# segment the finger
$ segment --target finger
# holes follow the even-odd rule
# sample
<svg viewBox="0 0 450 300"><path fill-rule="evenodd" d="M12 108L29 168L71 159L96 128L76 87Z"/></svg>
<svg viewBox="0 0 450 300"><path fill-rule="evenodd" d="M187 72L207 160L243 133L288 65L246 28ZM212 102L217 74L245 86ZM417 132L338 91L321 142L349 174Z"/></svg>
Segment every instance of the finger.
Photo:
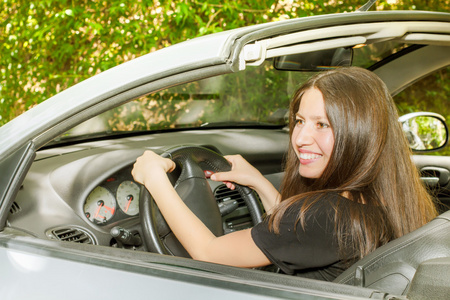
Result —
<svg viewBox="0 0 450 300"><path fill-rule="evenodd" d="M136 165L135 163L131 172L131 174L133 177L133 178L137 183L142 184L143 184L142 180L140 179L139 175L136 170Z"/></svg>
<svg viewBox="0 0 450 300"><path fill-rule="evenodd" d="M227 155L223 157L233 166L236 162L237 158L238 160L239 155Z"/></svg>
<svg viewBox="0 0 450 300"><path fill-rule="evenodd" d="M235 157L237 156L235 155L225 155L224 158L230 161L231 160Z"/></svg>
<svg viewBox="0 0 450 300"><path fill-rule="evenodd" d="M226 174L230 172L218 172L213 174L212 174L210 178L211 180L216 181L224 181L228 180L229 176L226 176L228 175Z"/></svg>
<svg viewBox="0 0 450 300"><path fill-rule="evenodd" d="M141 157L152 157L154 153L154 152L150 150L146 150Z"/></svg>
<svg viewBox="0 0 450 300"><path fill-rule="evenodd" d="M169 173L175 170L176 166L175 162L169 159L170 163L170 166L168 171Z"/></svg>
<svg viewBox="0 0 450 300"><path fill-rule="evenodd" d="M235 188L235 184L234 184L231 182L227 182L227 187L232 190L236 189Z"/></svg>

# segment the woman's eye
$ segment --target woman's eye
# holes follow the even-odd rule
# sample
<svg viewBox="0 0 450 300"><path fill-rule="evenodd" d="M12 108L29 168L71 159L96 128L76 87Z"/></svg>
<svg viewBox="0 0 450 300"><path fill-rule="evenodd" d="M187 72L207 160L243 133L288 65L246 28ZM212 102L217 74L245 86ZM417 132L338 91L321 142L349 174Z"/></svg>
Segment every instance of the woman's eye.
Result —
<svg viewBox="0 0 450 300"><path fill-rule="evenodd" d="M304 120L300 119L296 119L295 121L295 125L300 125L304 124Z"/></svg>
<svg viewBox="0 0 450 300"><path fill-rule="evenodd" d="M331 127L330 126L330 125L326 123L320 122L317 123L317 128L322 129Z"/></svg>

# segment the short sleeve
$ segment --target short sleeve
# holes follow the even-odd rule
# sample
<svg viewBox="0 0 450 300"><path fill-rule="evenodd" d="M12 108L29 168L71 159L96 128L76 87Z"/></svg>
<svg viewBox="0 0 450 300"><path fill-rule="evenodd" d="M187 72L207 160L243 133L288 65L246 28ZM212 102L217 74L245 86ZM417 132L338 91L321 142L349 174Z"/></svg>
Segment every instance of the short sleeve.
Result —
<svg viewBox="0 0 450 300"><path fill-rule="evenodd" d="M314 270L332 265L340 261L339 256L339 251L335 231L334 213L332 205L327 205L328 201L320 200L309 209L305 218L305 227L303 228L300 222L296 222L298 213L302 203L295 204L282 218L280 224L280 230L279 234L272 232L269 228L267 220L255 226L252 230L252 237L255 243L271 262L280 268L284 273L292 275L303 272Z"/></svg>

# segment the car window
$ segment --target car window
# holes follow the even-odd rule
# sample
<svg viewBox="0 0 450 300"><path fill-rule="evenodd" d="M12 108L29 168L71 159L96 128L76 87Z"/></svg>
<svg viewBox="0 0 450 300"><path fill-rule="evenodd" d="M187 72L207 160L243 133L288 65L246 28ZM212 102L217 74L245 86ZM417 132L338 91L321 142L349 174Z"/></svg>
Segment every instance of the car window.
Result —
<svg viewBox="0 0 450 300"><path fill-rule="evenodd" d="M413 112L418 112L422 111L438 113L444 117L448 123L450 119L450 67L446 67L429 75L416 82L395 96L394 99L400 115L402 115ZM447 145L445 148L434 152L426 152L421 154L446 156L450 156L450 146Z"/></svg>
<svg viewBox="0 0 450 300"><path fill-rule="evenodd" d="M263 66L253 67L247 67L244 72L232 73L196 81L169 88L147 96L129 104L135 107L135 111L140 111L140 118L130 115L126 106L116 109L119 118L112 118L111 126L120 130L131 129L128 124L133 124L133 130L160 130L174 128L192 128L214 124L221 124L231 126L237 123L241 124L246 123L284 125L284 115L289 105L290 100L298 85L307 79L312 73L278 71L274 69L271 62L267 61Z"/></svg>
<svg viewBox="0 0 450 300"><path fill-rule="evenodd" d="M407 44L391 41L386 41L370 44L366 44L356 45L353 49L353 55L352 66L358 66L364 68L369 68L394 54L398 53L402 50L411 46Z"/></svg>
<svg viewBox="0 0 450 300"><path fill-rule="evenodd" d="M262 66L250 66L241 72L226 74L205 79L182 84L144 96L106 112L85 122L65 133L60 139L62 140L73 137L85 137L91 135L121 132L155 131L175 129L207 127L264 126L285 126L287 113L290 101L296 89L314 73L310 72L292 72L275 70L272 61L268 60Z"/></svg>

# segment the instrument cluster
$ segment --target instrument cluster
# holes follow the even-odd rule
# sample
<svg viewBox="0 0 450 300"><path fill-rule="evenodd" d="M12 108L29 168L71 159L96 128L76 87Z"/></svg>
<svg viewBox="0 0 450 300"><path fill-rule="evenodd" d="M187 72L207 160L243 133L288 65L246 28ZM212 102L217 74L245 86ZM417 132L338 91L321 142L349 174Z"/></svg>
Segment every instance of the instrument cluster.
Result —
<svg viewBox="0 0 450 300"><path fill-rule="evenodd" d="M90 192L83 205L83 210L85 215L88 220L97 225L105 225L130 217L138 215L139 211L139 203L140 185L133 181L131 174L132 167L130 166L116 173L105 180Z"/></svg>

